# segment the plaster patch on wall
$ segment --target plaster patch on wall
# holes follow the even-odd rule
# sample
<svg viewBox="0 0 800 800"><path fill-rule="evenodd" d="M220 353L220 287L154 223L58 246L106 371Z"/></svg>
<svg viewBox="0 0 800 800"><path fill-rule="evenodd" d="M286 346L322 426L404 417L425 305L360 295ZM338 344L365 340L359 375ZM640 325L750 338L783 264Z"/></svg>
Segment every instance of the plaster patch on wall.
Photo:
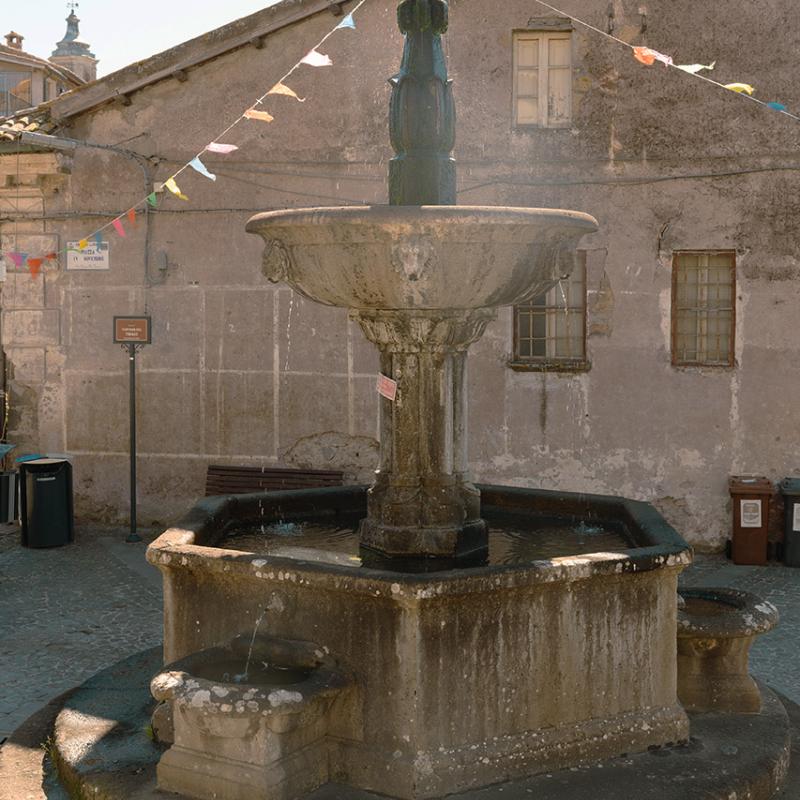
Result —
<svg viewBox="0 0 800 800"><path fill-rule="evenodd" d="M370 482L374 479L374 472L379 462L379 443L373 438L361 436L351 436L336 432L326 432L301 438L283 453L283 460L286 465L304 469L324 469L339 470L345 473L345 481Z"/></svg>

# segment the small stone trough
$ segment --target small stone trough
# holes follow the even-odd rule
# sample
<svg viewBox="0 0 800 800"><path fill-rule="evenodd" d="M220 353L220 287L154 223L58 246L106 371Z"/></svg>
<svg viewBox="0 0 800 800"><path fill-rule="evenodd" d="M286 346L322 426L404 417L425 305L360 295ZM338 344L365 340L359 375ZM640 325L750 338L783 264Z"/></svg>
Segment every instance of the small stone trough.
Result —
<svg viewBox="0 0 800 800"><path fill-rule="evenodd" d="M161 740L172 744L157 766L159 788L206 800L223 797L229 800L252 800L258 798L293 800L329 781L327 739L331 711L342 714L351 680L338 669L323 649L314 644L262 635L236 637L229 645L202 650L166 667L151 681L151 694L161 702L154 715L154 729Z"/></svg>
<svg viewBox="0 0 800 800"><path fill-rule="evenodd" d="M678 698L688 712L758 713L761 709L761 692L748 672L749 652L756 636L772 629L778 623L778 611L772 604L747 592L726 588L681 589L678 616Z"/></svg>

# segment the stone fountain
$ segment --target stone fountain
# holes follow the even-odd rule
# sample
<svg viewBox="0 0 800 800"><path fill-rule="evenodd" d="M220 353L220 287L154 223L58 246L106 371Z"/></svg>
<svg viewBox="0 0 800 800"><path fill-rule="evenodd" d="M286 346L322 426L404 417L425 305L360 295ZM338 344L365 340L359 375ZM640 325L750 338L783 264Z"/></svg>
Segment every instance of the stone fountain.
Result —
<svg viewBox="0 0 800 800"><path fill-rule="evenodd" d="M403 0L397 12L406 43L400 73L392 80L390 206L317 208L259 213L247 228L265 239L264 274L319 303L346 308L380 352L380 371L397 384L396 398L381 400L381 457L374 486L214 498L200 503L180 525L166 532L149 548L148 559L163 571L165 591L165 658L172 663L152 685L174 725L173 743L158 766L160 788L204 798L295 798L328 781L406 799L429 798L688 738L688 720L676 697L676 576L692 559L687 545L649 505L617 498L473 485L468 475L466 377L467 353L501 306L520 303L545 291L571 270L577 241L597 228L594 218L574 211L455 206L454 110L440 38L448 26L445 0ZM498 509L534 521L544 516L603 523L621 531L620 545L608 550L496 564L488 560L493 515ZM360 549L349 555L303 545L302 537L264 554L234 550L225 536L234 529L314 516L335 527L346 514L357 514ZM244 687L202 667L230 651L237 634L280 669L301 671L280 688L266 679Z"/></svg>

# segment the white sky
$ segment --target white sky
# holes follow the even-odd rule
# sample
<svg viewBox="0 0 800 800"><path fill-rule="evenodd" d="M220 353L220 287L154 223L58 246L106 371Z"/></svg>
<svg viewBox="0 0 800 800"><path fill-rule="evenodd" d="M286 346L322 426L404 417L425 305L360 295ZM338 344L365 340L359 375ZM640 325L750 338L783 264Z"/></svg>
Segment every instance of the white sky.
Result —
<svg viewBox="0 0 800 800"><path fill-rule="evenodd" d="M273 4L279 0L130 0L80 0L76 13L80 20L81 40L89 43L92 51L99 60L98 76L104 75ZM67 0L24 0L18 3L4 2L0 20L0 36L13 30L25 36L23 46L26 51L43 58L48 58L66 31Z"/></svg>

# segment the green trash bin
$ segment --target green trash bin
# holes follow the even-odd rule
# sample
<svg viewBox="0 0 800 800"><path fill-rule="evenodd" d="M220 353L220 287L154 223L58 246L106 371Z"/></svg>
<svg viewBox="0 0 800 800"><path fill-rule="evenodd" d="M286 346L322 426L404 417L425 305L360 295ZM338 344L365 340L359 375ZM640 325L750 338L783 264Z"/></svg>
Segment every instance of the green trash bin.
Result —
<svg viewBox="0 0 800 800"><path fill-rule="evenodd" d="M800 479L796 478L792 479L788 478L783 480L780 486L784 501L784 517L785 521L784 536L784 563L789 566L800 567Z"/></svg>

